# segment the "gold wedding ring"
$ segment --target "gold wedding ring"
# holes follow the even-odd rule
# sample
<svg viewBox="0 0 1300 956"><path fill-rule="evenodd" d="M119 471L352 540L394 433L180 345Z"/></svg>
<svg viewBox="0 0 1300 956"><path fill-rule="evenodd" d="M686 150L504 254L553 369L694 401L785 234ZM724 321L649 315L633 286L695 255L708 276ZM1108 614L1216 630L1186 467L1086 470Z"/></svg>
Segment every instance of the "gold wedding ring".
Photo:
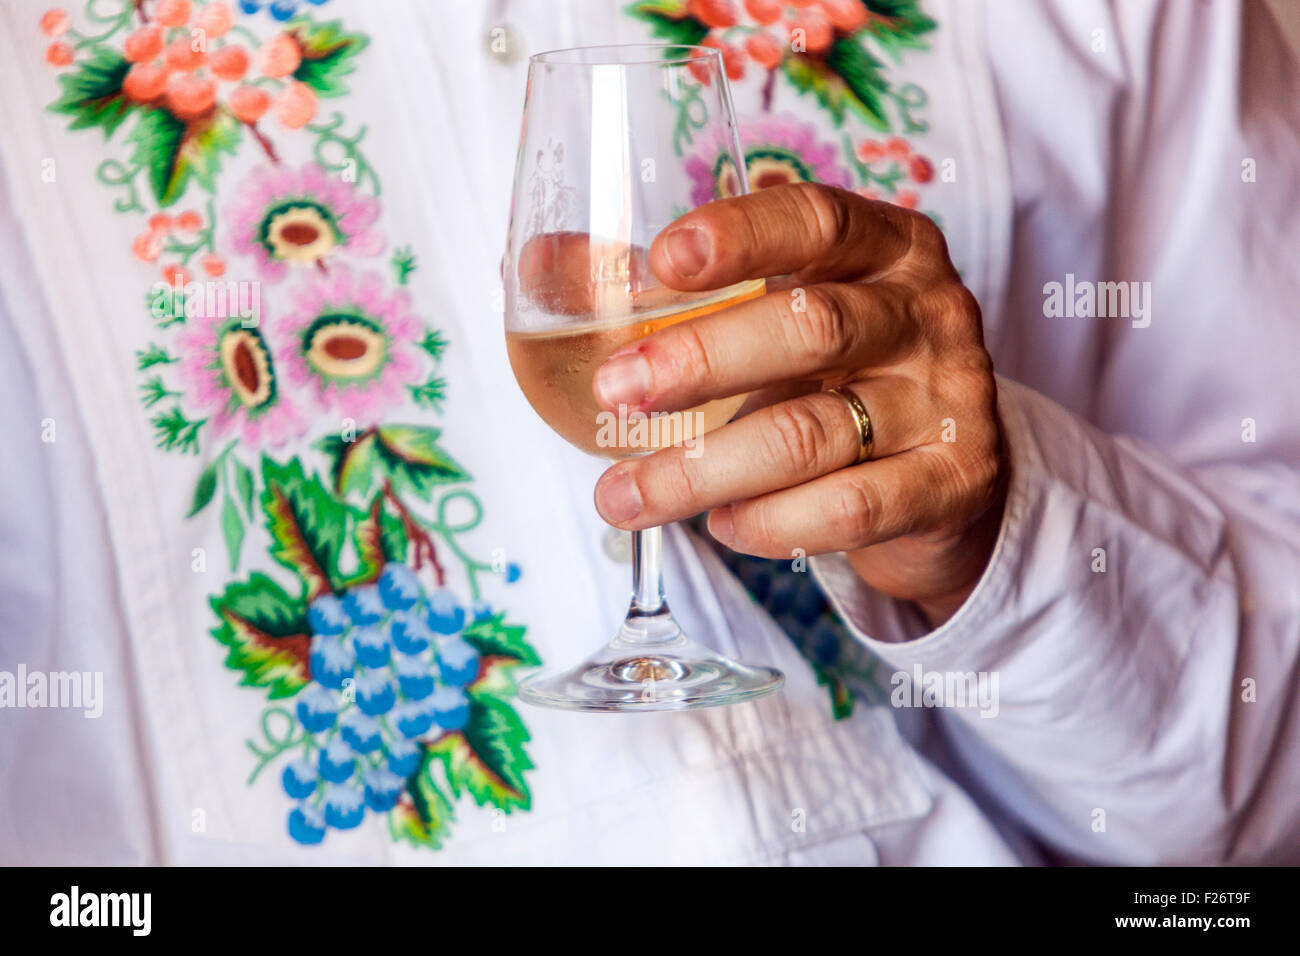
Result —
<svg viewBox="0 0 1300 956"><path fill-rule="evenodd" d="M856 394L846 386L840 386L826 390L843 399L853 414L856 422L859 434L859 452L855 464L863 462L871 456L873 448L873 431L871 418L865 406Z"/></svg>

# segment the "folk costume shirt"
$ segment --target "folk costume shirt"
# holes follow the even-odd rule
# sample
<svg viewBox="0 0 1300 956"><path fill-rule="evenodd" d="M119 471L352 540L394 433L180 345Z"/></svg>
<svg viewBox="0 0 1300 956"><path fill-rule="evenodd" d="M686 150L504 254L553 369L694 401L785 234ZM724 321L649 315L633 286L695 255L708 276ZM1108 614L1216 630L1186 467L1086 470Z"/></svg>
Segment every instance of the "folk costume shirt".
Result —
<svg viewBox="0 0 1300 956"><path fill-rule="evenodd" d="M0 190L0 396L11 428L0 484L0 859L17 863L1032 863L1051 858L1120 862L1294 859L1297 847L1294 683L1300 598L1300 425L1296 421L1296 206L1297 68L1265 6L1233 3L723 2L100 2L59 7L24 0L1 7ZM667 533L667 591L683 625L722 653L785 671L780 696L706 712L599 718L528 708L514 694L520 676L577 660L606 639L625 609L630 566L590 501L602 465L565 445L527 408L505 361L500 269L528 53L569 46L650 41L719 44L731 77L750 183L823 182L932 214L981 309L996 366L1013 482L996 552L975 594L933 634L907 606L870 591L833 555L760 586L732 575L711 544L682 526ZM681 152L699 203L733 194L736 179L682 104ZM976 707L926 707L929 671L997 678Z"/></svg>

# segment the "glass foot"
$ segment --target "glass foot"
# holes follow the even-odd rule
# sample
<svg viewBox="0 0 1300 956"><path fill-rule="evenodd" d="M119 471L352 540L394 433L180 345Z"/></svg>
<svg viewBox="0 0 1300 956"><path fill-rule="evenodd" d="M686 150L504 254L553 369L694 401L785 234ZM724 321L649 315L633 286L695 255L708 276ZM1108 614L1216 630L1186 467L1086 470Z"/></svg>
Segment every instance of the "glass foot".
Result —
<svg viewBox="0 0 1300 956"><path fill-rule="evenodd" d="M538 674L520 683L519 697L534 705L567 710L624 713L691 709L731 704L763 697L780 689L785 677L774 668L749 666L729 659L686 637L669 614L662 613L643 617L630 616L612 642L576 667L557 674Z"/></svg>

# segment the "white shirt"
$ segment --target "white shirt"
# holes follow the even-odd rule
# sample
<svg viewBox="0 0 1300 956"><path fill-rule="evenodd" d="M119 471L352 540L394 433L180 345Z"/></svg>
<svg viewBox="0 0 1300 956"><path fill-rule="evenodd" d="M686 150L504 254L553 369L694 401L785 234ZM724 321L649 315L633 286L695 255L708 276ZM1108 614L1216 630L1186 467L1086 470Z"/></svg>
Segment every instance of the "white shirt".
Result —
<svg viewBox="0 0 1300 956"><path fill-rule="evenodd" d="M887 72L897 92L909 81L927 94L926 131L906 134L937 172L915 191L943 223L955 262L982 305L1012 465L1012 484L998 547L975 594L945 626L927 636L910 609L870 591L835 557L814 560L814 570L863 643L894 669L998 674L998 716L859 705L837 722L806 661L704 544L678 528L669 533L667 597L688 630L722 652L783 669L788 683L780 697L720 710L638 717L583 717L513 705L529 734L528 807L501 813L461 792L440 849L395 840L382 812L307 847L290 837L280 758L249 783L271 699L227 666L210 598L259 572L292 589L263 522L248 520L237 569L230 570L217 503L186 520L199 474L231 438L201 438L198 455L161 452L140 402L136 352L180 334L155 327L141 303L160 266L132 258L132 241L157 205L142 185L142 211L114 212L121 191L96 181L97 166L130 150L43 109L59 92L37 28L42 4L6 5L0 26L14 55L3 64L1 380L14 427L1 485L0 671L103 673L102 717L71 709L2 709L0 855L6 862L1013 863L1060 857L1109 862L1295 860L1297 852L1294 674L1300 605L1300 436L1290 362L1297 353L1294 176L1296 66L1263 9L1239 4L925 3L940 27ZM606 555L590 492L601 465L568 448L534 417L513 383L502 346L498 275L525 69L485 55L492 20L486 4L336 3L303 10L369 36L341 97L320 99L314 125L341 113L343 136L365 125L364 151L378 178L383 257L346 251L348 265L385 271L391 250L409 243L418 259L408 287L416 312L451 343L436 371L448 382L443 413L395 402L383 420L441 428L439 444L471 473L484 520L461 543L478 558L519 563L518 583L485 573L483 596L520 624L545 663L562 666L600 645L623 612L629 568ZM606 4L573 2L506 9L527 50L646 39L647 25ZM1150 281L1150 320L1047 317L1044 284ZM217 172L217 244L233 277L257 277L254 258L231 247L221 212L266 157L245 134ZM842 125L778 76L770 115L796 114L821 143L885 138L850 115ZM312 441L338 426L321 411L311 432L267 453L324 470ZM314 133L263 124L289 167L312 161ZM735 83L741 126L761 113L761 75ZM265 39L279 28L264 12L235 19ZM464 598L469 583L444 545L449 586ZM262 450L243 440L232 454L255 469ZM268 313L285 302L283 283L267 282ZM166 211L204 208L197 190Z"/></svg>

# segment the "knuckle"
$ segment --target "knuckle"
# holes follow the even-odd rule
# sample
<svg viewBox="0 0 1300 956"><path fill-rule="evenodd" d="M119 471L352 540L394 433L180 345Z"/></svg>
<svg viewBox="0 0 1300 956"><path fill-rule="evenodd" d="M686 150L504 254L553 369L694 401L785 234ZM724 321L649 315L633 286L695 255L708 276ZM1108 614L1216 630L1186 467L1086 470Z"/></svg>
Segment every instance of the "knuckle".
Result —
<svg viewBox="0 0 1300 956"><path fill-rule="evenodd" d="M912 307L914 313L924 327L939 330L942 337L951 342L982 342L982 314L975 296L960 282L952 281L930 286L913 300Z"/></svg>
<svg viewBox="0 0 1300 956"><path fill-rule="evenodd" d="M804 309L792 312L793 320L793 330L799 345L809 353L816 356L833 357L845 351L851 344L852 321L839 295L829 287L824 285L811 287L806 290Z"/></svg>
<svg viewBox="0 0 1300 956"><path fill-rule="evenodd" d="M719 206L736 203L728 208L729 215L725 218L719 217L719 228L716 235L724 237L716 248L734 250L731 254L742 264L747 275L752 273L766 243L765 230L761 222L762 216L753 202L756 192L730 200L724 200Z"/></svg>
<svg viewBox="0 0 1300 956"><path fill-rule="evenodd" d="M997 453L996 440L987 434L976 440L976 446L971 452L963 470L965 477L965 491L979 498L984 497L996 483L1000 467L999 457Z"/></svg>
<svg viewBox="0 0 1300 956"><path fill-rule="evenodd" d="M981 510L995 492L1001 469L1001 464L995 428L977 429L977 435L968 441L966 447L948 456L944 456L941 461L942 476L941 483L950 489L963 515Z"/></svg>
<svg viewBox="0 0 1300 956"><path fill-rule="evenodd" d="M841 483L829 505L828 516L833 523L839 539L846 542L844 550L850 550L866 546L874 542L878 518L883 510L878 490L875 485L865 481L854 480Z"/></svg>
<svg viewBox="0 0 1300 956"><path fill-rule="evenodd" d="M981 347L972 353L963 367L971 399L982 418L987 422L996 423L997 417L997 382L991 355Z"/></svg>
<svg viewBox="0 0 1300 956"><path fill-rule="evenodd" d="M965 452L953 451L939 455L934 465L935 475L934 485L944 491L946 497L961 498L969 481L966 460L969 456Z"/></svg>
<svg viewBox="0 0 1300 956"><path fill-rule="evenodd" d="M674 507L688 514L700 510L696 505L701 501L701 481L693 461L687 458L682 449L675 448L664 449L647 459L647 463L654 461L658 466L658 472L648 484L657 485L667 491L665 500L673 502Z"/></svg>
<svg viewBox="0 0 1300 956"><path fill-rule="evenodd" d="M651 363L654 380L652 390L654 398L670 385L688 385L696 382L713 380L715 371L708 343L695 323L685 322L673 327L657 342L648 342L644 349Z"/></svg>
<svg viewBox="0 0 1300 956"><path fill-rule="evenodd" d="M770 456L775 460L787 462L793 465L796 471L803 472L815 469L824 456L829 444L829 436L825 422L809 404L801 402L786 402L771 407L768 411L768 428L764 430Z"/></svg>
<svg viewBox="0 0 1300 956"><path fill-rule="evenodd" d="M851 229L851 219L848 207L844 202L842 192L825 184L813 183L801 183L797 188L805 213L805 217L816 230L816 235L826 243L837 244L847 237Z"/></svg>
<svg viewBox="0 0 1300 956"><path fill-rule="evenodd" d="M958 348L945 357L941 364L945 391L963 408L970 409L978 419L985 420L994 416L996 407L996 381L991 357L983 347L967 345Z"/></svg>
<svg viewBox="0 0 1300 956"><path fill-rule="evenodd" d="M732 505L733 532L735 537L735 547L744 553L760 556L779 555L783 553L778 549L769 510L764 502L752 500L748 502L739 502Z"/></svg>
<svg viewBox="0 0 1300 956"><path fill-rule="evenodd" d="M949 256L946 238L942 230L935 221L923 213L910 211L907 215L910 226L910 244L914 253L929 260L948 261Z"/></svg>
<svg viewBox="0 0 1300 956"><path fill-rule="evenodd" d="M923 212L901 211L907 217L897 225L906 238L911 263L918 265L934 275L936 267L944 276L956 276L957 270L953 265L948 250L948 239L938 224Z"/></svg>
<svg viewBox="0 0 1300 956"><path fill-rule="evenodd" d="M982 314L976 296L961 282L951 282L941 287L944 300L944 311L955 320L978 330L982 328Z"/></svg>
<svg viewBox="0 0 1300 956"><path fill-rule="evenodd" d="M947 385L952 405L967 422L962 442L972 453L986 455L998 453L1001 430L998 408L997 382L992 370L991 360L981 348L978 354L969 356L949 370Z"/></svg>

